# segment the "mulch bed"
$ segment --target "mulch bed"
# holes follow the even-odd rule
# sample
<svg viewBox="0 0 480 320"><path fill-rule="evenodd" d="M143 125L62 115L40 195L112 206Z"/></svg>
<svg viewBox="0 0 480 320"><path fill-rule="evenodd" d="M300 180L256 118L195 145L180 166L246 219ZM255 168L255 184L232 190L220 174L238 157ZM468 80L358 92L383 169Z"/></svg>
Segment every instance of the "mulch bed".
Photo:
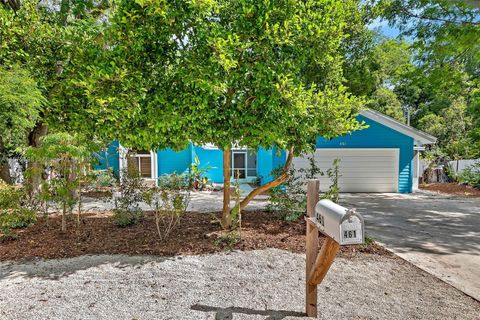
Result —
<svg viewBox="0 0 480 320"><path fill-rule="evenodd" d="M245 212L242 216L242 222L241 241L232 247L214 242L219 234L220 227L213 216L203 213L187 213L182 219L181 223L165 241L160 240L157 234L153 214L148 212L139 224L123 228L116 226L110 213L91 213L83 215L78 230L73 216L68 223L67 232L62 233L60 229L61 220L59 216L50 217L48 227L42 218L27 228L15 231L19 239L0 242L0 261L9 260L30 259L39 257L48 259L72 257L89 254L112 254L168 256L206 254L234 249L239 250L249 250L269 248L276 248L296 252L305 252L305 223L303 218L296 222L289 223L279 219L272 213L260 211ZM353 256L359 252L372 254L391 255L386 249L374 243L369 245L347 246L342 246L340 255L347 256ZM220 218L218 212L215 217Z"/></svg>
<svg viewBox="0 0 480 320"><path fill-rule="evenodd" d="M442 193L462 196L469 197L480 197L480 189L477 189L470 186L460 184L452 183L433 183L429 184L425 184L419 185L420 189L436 192Z"/></svg>

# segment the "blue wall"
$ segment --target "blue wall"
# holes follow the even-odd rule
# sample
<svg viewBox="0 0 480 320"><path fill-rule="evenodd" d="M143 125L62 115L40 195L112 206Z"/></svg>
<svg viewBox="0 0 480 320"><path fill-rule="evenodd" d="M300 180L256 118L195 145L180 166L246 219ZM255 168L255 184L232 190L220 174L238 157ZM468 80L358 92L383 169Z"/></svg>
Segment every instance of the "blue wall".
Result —
<svg viewBox="0 0 480 320"><path fill-rule="evenodd" d="M201 147L197 146L193 146L193 152L192 163L194 160L195 154L199 158L200 164L200 169L206 169L207 167L211 167L206 174L207 178L211 181L218 183L223 183L223 152L218 149L205 149Z"/></svg>
<svg viewBox="0 0 480 320"><path fill-rule="evenodd" d="M181 151L175 151L171 149L165 149L157 152L157 171L159 175L170 173L174 173L181 174L188 171L190 167L191 161L191 145L185 149Z"/></svg>
<svg viewBox="0 0 480 320"><path fill-rule="evenodd" d="M113 170L115 176L119 177L119 154L118 149L119 145L118 141L113 141L108 146L107 150L103 150L95 154L98 160L98 162L94 167L95 170L105 170L109 168Z"/></svg>
<svg viewBox="0 0 480 320"><path fill-rule="evenodd" d="M392 129L363 116L358 116L357 119L366 123L369 127L360 131L356 131L343 137L339 137L331 140L327 140L321 137L317 138L316 148L400 148L399 163L399 172L398 191L401 193L407 193L412 192L412 187L413 167L412 163L413 157L413 148L414 142L412 138Z"/></svg>
<svg viewBox="0 0 480 320"><path fill-rule="evenodd" d="M271 175L272 170L274 169L273 162L273 157L274 151L273 149L269 149L267 150L263 148L259 148L257 151L257 176L261 178L260 179L262 184L270 182L273 178Z"/></svg>
<svg viewBox="0 0 480 320"><path fill-rule="evenodd" d="M209 180L216 183L223 183L223 152L218 149L205 149L201 147L190 144L188 148L179 152L168 149L162 150L158 152L158 171L159 175L171 173L175 172L180 173L187 172L196 155L199 159L201 168L205 169L210 166L206 175ZM272 180L271 172L273 168L284 163L285 154L284 150L278 153L272 149L266 150L260 147L257 153L257 174L261 179L261 183L265 183Z"/></svg>

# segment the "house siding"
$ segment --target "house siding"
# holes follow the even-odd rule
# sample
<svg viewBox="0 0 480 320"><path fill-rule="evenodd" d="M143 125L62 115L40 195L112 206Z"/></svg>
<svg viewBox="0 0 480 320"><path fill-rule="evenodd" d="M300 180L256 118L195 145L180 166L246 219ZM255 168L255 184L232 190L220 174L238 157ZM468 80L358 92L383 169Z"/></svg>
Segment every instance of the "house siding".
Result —
<svg viewBox="0 0 480 320"><path fill-rule="evenodd" d="M187 172L190 167L191 161L191 145L189 147L181 151L175 151L171 149L167 149L161 150L157 152L157 171L159 175L175 173L180 174Z"/></svg>
<svg viewBox="0 0 480 320"><path fill-rule="evenodd" d="M316 148L398 148L400 152L399 159L398 193L407 193L412 192L412 187L413 167L412 163L414 154L413 153L414 140L410 137L372 120L363 116L358 116L357 120L365 122L369 127L362 130L353 132L345 136L336 138L329 140L319 137L316 143Z"/></svg>
<svg viewBox="0 0 480 320"><path fill-rule="evenodd" d="M119 178L119 153L118 151L119 145L118 141L114 141L109 144L107 149L95 154L98 160L98 163L94 167L95 170L105 170L111 168L115 176Z"/></svg>
<svg viewBox="0 0 480 320"><path fill-rule="evenodd" d="M162 150L158 152L158 171L159 175L166 174L170 174L175 172L180 174L188 171L196 156L197 156L200 162L200 168L205 169L209 168L205 176L211 181L217 183L223 183L223 151L218 149L208 149L190 144L188 148L178 152L168 149ZM261 179L261 183L272 181L271 170L278 165L282 165L282 152L277 156L273 149L266 150L260 147L257 153L257 176Z"/></svg>
<svg viewBox="0 0 480 320"><path fill-rule="evenodd" d="M210 167L205 175L209 180L218 183L223 183L223 151L218 149L205 149L199 146L193 146L193 153L192 162L194 161L194 157L197 156L200 162L200 169L206 169Z"/></svg>

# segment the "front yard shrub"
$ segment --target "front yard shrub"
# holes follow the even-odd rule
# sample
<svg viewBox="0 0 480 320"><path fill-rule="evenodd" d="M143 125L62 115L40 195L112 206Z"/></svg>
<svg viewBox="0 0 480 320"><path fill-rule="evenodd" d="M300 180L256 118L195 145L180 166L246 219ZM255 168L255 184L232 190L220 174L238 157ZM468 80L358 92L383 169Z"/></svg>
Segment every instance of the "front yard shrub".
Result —
<svg viewBox="0 0 480 320"><path fill-rule="evenodd" d="M40 173L47 173L49 178L44 181L49 185L44 188L45 193L42 197L46 205L50 201L56 204L62 213L62 219L61 228L62 232L66 232L66 226L67 213L72 213L74 207L78 202L77 227L80 223L81 203L81 189L82 185L87 179L88 173L91 162L91 153L93 146L93 142L85 139L79 135L65 132L58 132L44 136L40 147L29 147L26 152L26 155L29 160L41 164L46 168L45 172L29 172L28 174L33 176Z"/></svg>
<svg viewBox="0 0 480 320"><path fill-rule="evenodd" d="M96 190L98 190L104 188L113 187L117 184L117 180L113 173L114 172L110 169L105 169L107 170L95 170L93 173L94 176L92 180L93 180L93 185Z"/></svg>
<svg viewBox="0 0 480 320"><path fill-rule="evenodd" d="M306 200L307 181L310 179L316 179L325 175L316 164L313 155L309 159L309 167L297 170L292 164L289 173L289 178L284 184L271 189L270 202L267 207L268 210L277 212L282 220L291 221L295 221L305 214L307 198ZM335 159L332 164L332 167L325 172L331 183L329 190L320 196L321 199L328 199L338 203L340 190L338 186L341 175L339 173L339 159ZM283 168L279 167L273 171L273 176L276 177L282 172Z"/></svg>
<svg viewBox="0 0 480 320"><path fill-rule="evenodd" d="M467 167L459 174L459 181L466 184L476 188L480 189L480 161L479 161L475 163L474 164Z"/></svg>
<svg viewBox="0 0 480 320"><path fill-rule="evenodd" d="M305 182L301 180L304 178L297 174L297 171L292 164L289 173L289 178L284 184L271 189L270 198L270 202L267 207L268 210L277 212L281 219L288 221L295 221L304 214L306 202ZM274 177L278 176L283 170L282 166L273 171Z"/></svg>
<svg viewBox="0 0 480 320"><path fill-rule="evenodd" d="M234 231L232 231L221 235L214 240L214 246L223 249L223 248L227 248L231 251L233 249L235 245L241 241L241 239L238 233Z"/></svg>
<svg viewBox="0 0 480 320"><path fill-rule="evenodd" d="M37 218L35 211L27 208L23 207L25 200L25 194L23 189L6 184L0 183L0 231L2 240L14 239L17 237L11 231L12 229L23 228L35 222Z"/></svg>
<svg viewBox="0 0 480 320"><path fill-rule="evenodd" d="M116 225L120 227L125 227L136 224L143 218L143 211L139 208L135 208L133 209L114 209L113 212L113 218Z"/></svg>
<svg viewBox="0 0 480 320"><path fill-rule="evenodd" d="M26 227L31 224L36 222L37 218L36 213L32 210L25 208L18 207L11 209L0 209L0 230L22 228Z"/></svg>
<svg viewBox="0 0 480 320"><path fill-rule="evenodd" d="M327 170L327 175L331 181L332 183L330 186L328 191L323 194L320 198L323 199L328 199L336 203L338 203L339 199L339 194L340 190L338 185L339 183L339 179L341 176L339 173L339 167L340 159L334 159L332 166L332 167Z"/></svg>
<svg viewBox="0 0 480 320"><path fill-rule="evenodd" d="M143 212L139 205L142 202L144 197L145 185L137 170L130 164L126 168L122 170L122 178L120 182L118 197L115 198L115 208L113 211L114 215L113 215L115 224L121 227L125 227L139 222L143 216Z"/></svg>
<svg viewBox="0 0 480 320"><path fill-rule="evenodd" d="M171 174L165 174L161 175L158 179L158 188L163 189L168 189L172 190L177 189L188 189L190 185L190 179L189 175L185 174L179 174L173 173Z"/></svg>
<svg viewBox="0 0 480 320"><path fill-rule="evenodd" d="M458 183L459 181L459 177L458 173L454 170L453 166L451 163L447 163L443 168L444 173L445 173L448 178L448 181L451 182Z"/></svg>
<svg viewBox="0 0 480 320"><path fill-rule="evenodd" d="M214 168L210 166L202 166L199 159L197 155L195 155L194 162L191 164L189 176L189 181L190 187L194 190L200 191L206 189L210 184L210 183L206 175L210 169Z"/></svg>
<svg viewBox="0 0 480 320"><path fill-rule="evenodd" d="M14 208L20 205L20 203L23 195L22 190L6 184L0 182L0 209L3 209Z"/></svg>
<svg viewBox="0 0 480 320"><path fill-rule="evenodd" d="M164 176L163 181L159 187L152 188L144 193L144 200L152 209L154 213L156 226L158 235L161 240L167 239L170 234L180 223L181 218L185 213L187 209L190 197L190 194L187 188L188 185L183 184L183 180L181 176L173 174L172 175Z"/></svg>

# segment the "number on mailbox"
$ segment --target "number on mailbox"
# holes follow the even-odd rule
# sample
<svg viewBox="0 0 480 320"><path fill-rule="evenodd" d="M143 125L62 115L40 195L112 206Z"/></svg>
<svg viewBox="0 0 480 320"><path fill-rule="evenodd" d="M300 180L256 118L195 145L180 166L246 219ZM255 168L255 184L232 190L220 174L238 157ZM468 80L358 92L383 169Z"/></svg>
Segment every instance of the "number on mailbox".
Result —
<svg viewBox="0 0 480 320"><path fill-rule="evenodd" d="M341 222L340 229L341 240L340 244L346 245L351 244L359 244L363 243L363 236L362 223L358 217L353 215L349 215L348 218Z"/></svg>

